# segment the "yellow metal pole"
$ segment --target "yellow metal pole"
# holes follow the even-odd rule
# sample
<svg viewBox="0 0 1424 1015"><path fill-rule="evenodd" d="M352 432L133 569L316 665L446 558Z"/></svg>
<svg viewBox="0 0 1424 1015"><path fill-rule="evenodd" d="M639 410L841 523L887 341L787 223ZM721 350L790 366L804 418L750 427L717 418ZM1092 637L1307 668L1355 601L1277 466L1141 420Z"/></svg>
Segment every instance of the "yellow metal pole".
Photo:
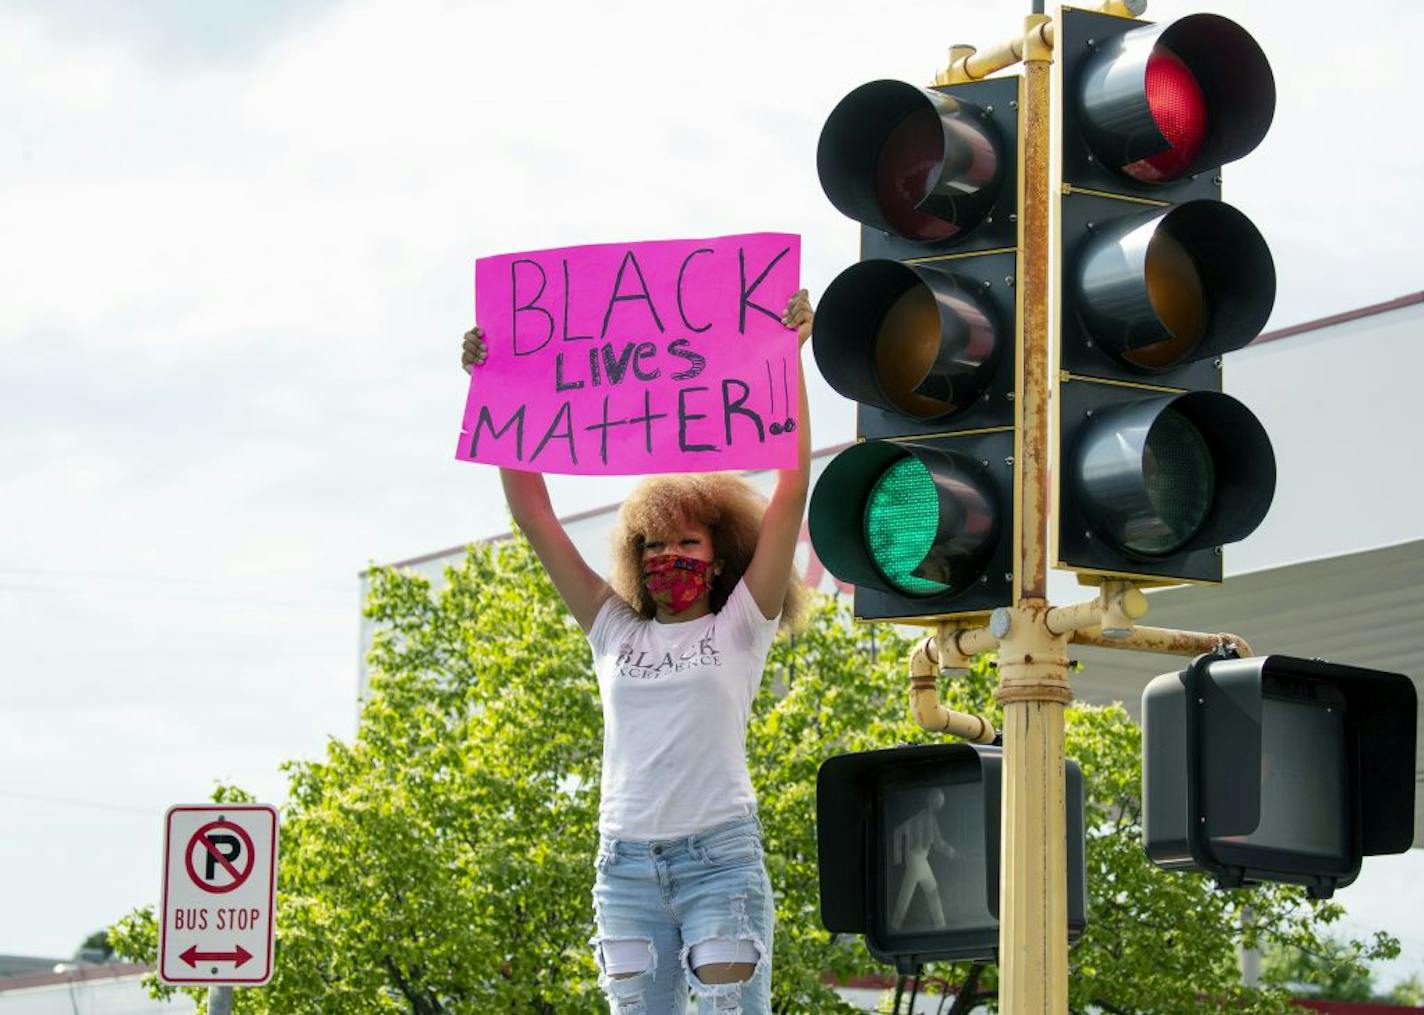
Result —
<svg viewBox="0 0 1424 1015"><path fill-rule="evenodd" d="M1000 1009L1010 1015L1067 1015L1068 964L1064 734L1064 711L1072 698L1067 679L1067 633L1057 634L1047 625L1047 490L1049 386L1049 183L1051 34L1043 28L1050 18L1035 13L1026 18L1022 49L1024 65L1021 178L1022 186L1019 283L1024 337L1016 409L1018 420L1016 548L1019 595L1015 608L995 612L990 629L1000 640L998 700L1004 707L1004 738L1000 910Z"/></svg>

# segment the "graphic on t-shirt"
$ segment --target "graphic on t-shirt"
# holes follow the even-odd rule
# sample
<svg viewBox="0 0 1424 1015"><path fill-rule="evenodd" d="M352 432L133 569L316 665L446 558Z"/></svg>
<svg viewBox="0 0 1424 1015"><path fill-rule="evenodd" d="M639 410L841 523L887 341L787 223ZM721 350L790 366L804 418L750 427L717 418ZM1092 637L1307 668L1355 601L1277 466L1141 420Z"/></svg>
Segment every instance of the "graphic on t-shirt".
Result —
<svg viewBox="0 0 1424 1015"><path fill-rule="evenodd" d="M716 645L716 626L714 621L702 637L676 651L659 652L651 649L635 649L631 641L624 640L619 646L614 676L642 680L659 680L696 667L722 665L721 657Z"/></svg>

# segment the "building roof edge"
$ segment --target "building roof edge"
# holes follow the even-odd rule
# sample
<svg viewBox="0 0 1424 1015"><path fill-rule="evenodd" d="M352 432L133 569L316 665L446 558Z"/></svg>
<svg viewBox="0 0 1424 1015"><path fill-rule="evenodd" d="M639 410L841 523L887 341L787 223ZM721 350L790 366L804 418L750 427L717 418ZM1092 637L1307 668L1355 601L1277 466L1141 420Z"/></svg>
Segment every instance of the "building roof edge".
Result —
<svg viewBox="0 0 1424 1015"><path fill-rule="evenodd" d="M1249 343L1249 347L1321 329L1404 308L1415 304L1424 303L1424 290L1390 300L1331 315L1263 333Z"/></svg>

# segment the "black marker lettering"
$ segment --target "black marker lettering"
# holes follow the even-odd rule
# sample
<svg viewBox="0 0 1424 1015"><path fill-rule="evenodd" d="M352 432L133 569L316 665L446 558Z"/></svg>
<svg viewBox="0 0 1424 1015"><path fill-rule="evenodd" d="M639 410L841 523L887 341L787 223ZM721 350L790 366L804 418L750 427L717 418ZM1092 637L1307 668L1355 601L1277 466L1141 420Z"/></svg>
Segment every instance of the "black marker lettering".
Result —
<svg viewBox="0 0 1424 1015"><path fill-rule="evenodd" d="M569 304L570 282L569 266L567 259L562 259L562 266L564 287L563 292L563 341L570 341L593 340L593 335L569 335Z"/></svg>
<svg viewBox="0 0 1424 1015"><path fill-rule="evenodd" d="M678 394L678 417L679 421L678 436L680 450L687 452L716 451L715 446L708 444L698 444L688 445L687 440L687 425L689 421L706 418L706 414L692 413L687 412L687 397L689 393L709 390L704 386L698 386L687 388L680 388Z"/></svg>
<svg viewBox="0 0 1424 1015"><path fill-rule="evenodd" d="M562 351L556 355L555 366L556 391L561 392L583 388L585 384L584 380L576 380L566 383L562 376L564 365L565 355Z"/></svg>
<svg viewBox="0 0 1424 1015"><path fill-rule="evenodd" d="M629 342L624 347L621 353L615 358L612 343L605 343L602 348L603 366L609 385L616 385L620 383L627 372L634 348L633 343Z"/></svg>
<svg viewBox="0 0 1424 1015"><path fill-rule="evenodd" d="M552 339L555 325L553 315L545 308L536 304L546 289L547 278L543 268L538 262L527 259L517 259L511 262L510 287L512 303L512 317L513 345L515 355L527 355L539 351ZM544 316L547 326L547 333L539 343L529 348L521 348L519 329L520 313L534 312ZM520 305L518 293L518 267L522 264L531 265L537 270L539 278L538 289L528 303Z"/></svg>
<svg viewBox="0 0 1424 1015"><path fill-rule="evenodd" d="M651 425L654 420L668 417L666 412L653 413L651 407L651 392L645 389L643 393L644 405L642 415L635 415L627 421L631 423L642 423L644 428L645 450L650 456L653 452L652 437L652 429Z"/></svg>
<svg viewBox="0 0 1424 1015"><path fill-rule="evenodd" d="M683 301L683 285L685 272L692 259L699 254L706 253L713 253L712 248L698 248L690 253L683 261L679 269L676 288L677 307L683 324L690 330L697 333L709 330L712 326L711 322L699 327L689 321L685 312Z"/></svg>
<svg viewBox="0 0 1424 1015"><path fill-rule="evenodd" d="M689 339L683 338L674 341L668 345L667 352L671 355L689 360L690 366L686 370L672 374L671 378L676 381L689 380L695 378L705 369L706 363L705 358L695 351L683 348L691 343Z"/></svg>
<svg viewBox="0 0 1424 1015"><path fill-rule="evenodd" d="M751 419L756 428L759 443L765 443L765 434L761 417L754 410L743 407L750 393L750 387L743 381L733 378L723 379L721 388L724 422L725 442L729 446L733 443L732 426L732 416L737 413ZM735 401L730 397L733 384L741 390Z"/></svg>
<svg viewBox="0 0 1424 1015"><path fill-rule="evenodd" d="M789 247L783 248L767 265L752 283L750 287L747 286L746 277L745 250L739 247L738 256L741 292L739 310L739 333L745 334L746 316L748 307L762 313L780 323L780 315L762 306L751 301L750 297L772 269L789 251Z"/></svg>
<svg viewBox="0 0 1424 1015"><path fill-rule="evenodd" d="M494 441L501 439L511 426L515 426L515 448L516 460L523 461L522 446L523 439L525 406L519 406L502 427L496 427L486 405L482 405L474 428L471 435L469 454L472 458L476 456L482 431L487 429L492 433Z"/></svg>
<svg viewBox="0 0 1424 1015"><path fill-rule="evenodd" d="M599 351L597 347L588 349L588 360L592 387L600 386L601 382L601 375L599 365Z"/></svg>
<svg viewBox="0 0 1424 1015"><path fill-rule="evenodd" d="M646 281L633 251L629 249L619 267L602 324L600 338L606 337L612 312L616 303L624 301L641 300L646 303L659 333L665 330L651 298ZM620 295L625 270L631 262L641 288L639 292L624 295Z"/></svg>
<svg viewBox="0 0 1424 1015"><path fill-rule="evenodd" d="M608 447L608 432L612 427L629 423L628 419L610 420L608 415L609 405L609 396L605 395L603 399L601 421L583 428L587 431L600 431L599 455L601 464L607 465L608 459L607 453Z"/></svg>
<svg viewBox="0 0 1424 1015"><path fill-rule="evenodd" d="M557 438L567 441L570 463L577 466L577 455L573 430L572 412L570 402L564 401L545 434L538 444L530 458L531 463L537 459L551 440ZM559 431L560 420L564 422L565 430Z"/></svg>
<svg viewBox="0 0 1424 1015"><path fill-rule="evenodd" d="M656 367L646 372L642 367L642 363L647 357L656 355L657 348L654 343L647 341L638 344L634 353L632 368L635 376L641 381L652 381L661 375L661 369Z"/></svg>

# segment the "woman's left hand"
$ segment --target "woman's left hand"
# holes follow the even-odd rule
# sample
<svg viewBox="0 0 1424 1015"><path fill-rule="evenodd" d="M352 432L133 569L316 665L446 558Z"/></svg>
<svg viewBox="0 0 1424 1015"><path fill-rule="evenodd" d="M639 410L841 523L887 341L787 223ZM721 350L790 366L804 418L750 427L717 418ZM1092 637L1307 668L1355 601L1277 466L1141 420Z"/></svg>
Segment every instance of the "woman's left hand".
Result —
<svg viewBox="0 0 1424 1015"><path fill-rule="evenodd" d="M808 290L802 288L792 295L788 301L782 316L782 323L788 327L795 327L798 332L799 344L803 345L811 335L814 316L814 311L810 302Z"/></svg>

